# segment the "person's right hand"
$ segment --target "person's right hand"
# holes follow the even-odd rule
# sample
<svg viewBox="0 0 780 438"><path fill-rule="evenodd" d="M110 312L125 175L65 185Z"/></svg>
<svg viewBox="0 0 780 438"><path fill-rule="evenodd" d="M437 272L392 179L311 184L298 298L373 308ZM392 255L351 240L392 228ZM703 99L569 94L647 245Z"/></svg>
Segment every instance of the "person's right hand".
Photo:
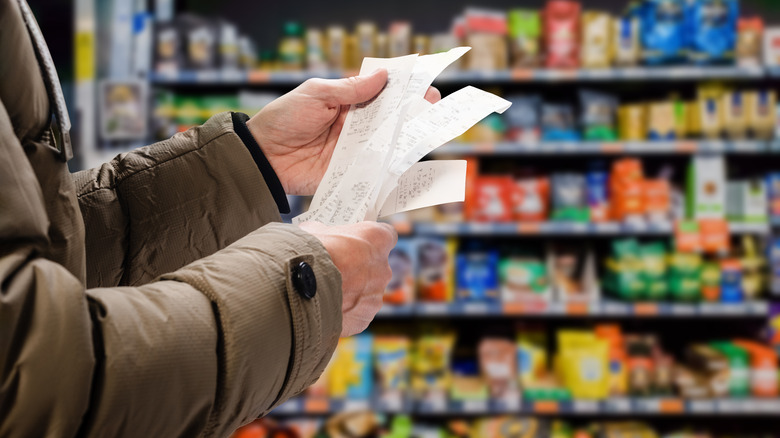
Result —
<svg viewBox="0 0 780 438"><path fill-rule="evenodd" d="M346 337L360 333L366 329L382 306L384 290L392 277L392 272L388 262L389 253L397 242L397 234L394 228L388 224L372 222L363 222L353 225L329 226L315 222L307 222L299 225L302 229L318 238L330 255L333 262L340 272L342 277L343 303L342 308L343 320L341 337Z"/></svg>

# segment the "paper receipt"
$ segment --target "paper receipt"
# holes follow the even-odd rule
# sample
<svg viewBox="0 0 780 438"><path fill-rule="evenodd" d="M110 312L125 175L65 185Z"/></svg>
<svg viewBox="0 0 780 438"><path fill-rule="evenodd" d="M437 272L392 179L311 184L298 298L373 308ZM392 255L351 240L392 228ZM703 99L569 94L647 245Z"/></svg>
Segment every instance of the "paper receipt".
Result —
<svg viewBox="0 0 780 438"><path fill-rule="evenodd" d="M293 223L316 221L332 225L355 223L366 220L373 220L399 212L451 202L463 201L465 192L466 161L418 161L436 148L460 135L491 113L505 111L511 104L502 98L473 87L466 87L433 104L424 100L424 95L436 77L449 65L468 51L469 47L459 47L443 53L422 56L412 55L391 59L365 58L359 74L368 74L379 68L388 69L388 81L381 93L369 102L351 106L327 170L314 196L309 211L293 219Z"/></svg>

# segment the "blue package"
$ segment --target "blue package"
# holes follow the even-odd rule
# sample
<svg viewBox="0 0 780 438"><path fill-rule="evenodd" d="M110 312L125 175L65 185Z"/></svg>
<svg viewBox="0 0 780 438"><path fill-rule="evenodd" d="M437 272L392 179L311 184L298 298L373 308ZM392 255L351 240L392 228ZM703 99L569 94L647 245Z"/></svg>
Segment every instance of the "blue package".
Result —
<svg viewBox="0 0 780 438"><path fill-rule="evenodd" d="M353 365L349 372L354 373L349 382L346 395L346 399L360 399L358 400L370 399L373 394L373 336L367 332L351 337L349 341L343 341L344 345L339 345L344 351L338 353L348 355L347 357Z"/></svg>
<svg viewBox="0 0 780 438"><path fill-rule="evenodd" d="M542 140L547 141L579 141L579 135L576 129L576 124L574 116L574 108L570 105L545 103L542 107Z"/></svg>
<svg viewBox="0 0 780 438"><path fill-rule="evenodd" d="M644 62L651 65L665 64L684 61L686 44L685 31L685 10L683 0L644 0L639 7L634 10L634 14L640 18L641 26L641 41L643 49L642 57Z"/></svg>
<svg viewBox="0 0 780 438"><path fill-rule="evenodd" d="M739 303L744 301L742 286L742 270L735 266L721 266L721 302L728 303Z"/></svg>
<svg viewBox="0 0 780 438"><path fill-rule="evenodd" d="M595 209L602 209L606 210L608 207L608 183L609 177L607 172L600 170L591 170L586 175L587 199L588 205L592 211Z"/></svg>
<svg viewBox="0 0 780 438"><path fill-rule="evenodd" d="M456 301L483 301L494 302L499 300L499 284L498 265L499 257L497 251L485 251L483 252L473 252L459 253L456 257L456 270L457 286Z"/></svg>
<svg viewBox="0 0 780 438"><path fill-rule="evenodd" d="M688 38L688 57L691 62L699 64L709 64L733 62L735 55L735 51L737 36L737 23L739 16L739 5L738 0L687 0L685 11L686 34Z"/></svg>

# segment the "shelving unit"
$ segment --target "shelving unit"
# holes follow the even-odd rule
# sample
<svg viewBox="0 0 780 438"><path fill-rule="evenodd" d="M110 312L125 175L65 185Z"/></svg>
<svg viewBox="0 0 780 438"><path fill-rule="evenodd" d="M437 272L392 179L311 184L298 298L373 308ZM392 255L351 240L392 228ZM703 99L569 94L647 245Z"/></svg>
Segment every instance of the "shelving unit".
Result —
<svg viewBox="0 0 780 438"><path fill-rule="evenodd" d="M418 303L411 305L397 306L385 305L377 316L381 319L423 317L469 318L482 317L535 317L578 318L582 317L639 318L651 319L657 318L766 318L769 313L769 304L765 301L751 301L733 304L721 303L706 303L639 302L633 303L605 300L596 302L530 302L502 303L496 302Z"/></svg>
<svg viewBox="0 0 780 438"><path fill-rule="evenodd" d="M293 399L280 406L273 413L277 415L325 415L330 413L368 410L378 413L403 413L429 416L454 415L496 415L509 414L571 416L595 416L604 415L624 417L639 416L676 416L695 415L762 416L780 414L780 399L730 399L708 400L685 400L677 398L614 398L607 401L576 400L566 401L546 401L512 400L507 401L479 400L456 402L429 402L415 403L409 400L399 400L391 404L368 400L315 400Z"/></svg>
<svg viewBox="0 0 780 438"><path fill-rule="evenodd" d="M535 155L671 155L679 154L686 155L699 153L716 154L714 153L742 154L780 153L780 143L776 142L756 141L686 141L612 142L542 142L535 144L509 142L491 143L451 143L438 148L432 153L433 157L451 155L476 156L501 156L505 157Z"/></svg>
<svg viewBox="0 0 780 438"><path fill-rule="evenodd" d="M411 226L415 234L445 236L453 235L464 236L575 236L618 236L625 235L648 236L671 236L674 229L674 223L643 223L639 224L610 222L598 223L558 222L543 222L531 223L527 222L489 223L474 222L456 223L416 223ZM771 228L769 223L731 222L729 225L731 234L745 234L766 235L770 233Z"/></svg>

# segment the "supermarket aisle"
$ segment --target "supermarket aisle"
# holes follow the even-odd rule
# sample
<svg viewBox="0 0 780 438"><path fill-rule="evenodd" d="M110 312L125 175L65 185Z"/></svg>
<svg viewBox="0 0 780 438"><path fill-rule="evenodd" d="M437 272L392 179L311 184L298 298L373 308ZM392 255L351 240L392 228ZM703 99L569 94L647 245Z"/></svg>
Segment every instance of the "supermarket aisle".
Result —
<svg viewBox="0 0 780 438"><path fill-rule="evenodd" d="M268 4L239 2L160 1L123 11L102 4L94 13L120 23L123 12L136 16L133 28L99 24L93 34L111 36L99 44L96 67L80 79L100 96L98 107L86 105L81 119L95 122L95 137L83 144L87 167L121 151L196 126L221 111L238 110L251 114L310 77L336 78L356 73L363 58L435 53L463 44L473 51L436 81L444 96L468 84L497 93L514 104L503 116L494 114L428 158L466 158L469 170L466 202L406 213L389 218L402 235L391 257L394 274L380 317L366 334L342 341L324 377L300 396L280 406L271 416L235 433L236 437L278 436L493 437L645 437L774 436L779 412L780 274L780 123L776 90L780 71L780 10L774 2L755 0L594 0L530 2L385 2L365 11L357 1L335 5L313 2ZM295 215L306 210L307 199L291 199Z"/></svg>

